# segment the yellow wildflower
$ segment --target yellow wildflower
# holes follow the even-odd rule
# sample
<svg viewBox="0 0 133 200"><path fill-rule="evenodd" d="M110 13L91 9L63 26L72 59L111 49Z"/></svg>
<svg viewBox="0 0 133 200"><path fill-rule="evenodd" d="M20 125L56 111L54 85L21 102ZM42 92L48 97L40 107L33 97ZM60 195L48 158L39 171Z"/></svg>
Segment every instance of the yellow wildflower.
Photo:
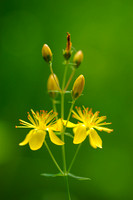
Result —
<svg viewBox="0 0 133 200"><path fill-rule="evenodd" d="M74 138L73 143L76 144L82 143L86 138L88 135L89 137L90 145L94 148L98 148L96 147L102 148L102 141L96 130L108 132L109 133L113 131L113 129L110 129L102 126L107 125L112 123L110 123L103 122L106 118L106 116L104 116L98 117L99 113L98 111L93 114L92 111L92 109L84 108L83 106L83 112L80 107L76 107L77 113L75 111L71 111L73 112L73 117L78 120L79 120L78 124L76 124L69 122L66 124L66 120L63 122L68 126L66 127L73 128L74 136Z"/></svg>
<svg viewBox="0 0 133 200"><path fill-rule="evenodd" d="M31 111L33 118L28 112L28 118L30 122L31 123L21 120L20 118L20 124L24 125L22 126L16 126L16 128L32 128L32 129L27 135L23 142L22 142L18 145L22 146L25 145L29 143L30 149L33 150L37 150L41 148L45 139L46 133L46 131L48 131L51 142L52 142L57 145L62 145L64 144L56 135L53 131L61 131L62 127L62 123L60 119L56 122L54 121L57 114L52 111L49 112L45 111L36 112L36 114L32 109Z"/></svg>

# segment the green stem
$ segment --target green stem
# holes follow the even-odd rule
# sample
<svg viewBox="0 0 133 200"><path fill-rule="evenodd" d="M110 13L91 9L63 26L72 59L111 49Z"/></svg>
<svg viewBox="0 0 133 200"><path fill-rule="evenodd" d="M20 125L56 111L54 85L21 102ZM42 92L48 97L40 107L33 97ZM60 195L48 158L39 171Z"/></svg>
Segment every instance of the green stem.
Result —
<svg viewBox="0 0 133 200"><path fill-rule="evenodd" d="M68 62L65 67L64 75L63 80L62 87L61 100L61 118L64 119L64 89L66 80L66 76L68 67Z"/></svg>
<svg viewBox="0 0 133 200"><path fill-rule="evenodd" d="M66 76L68 67L68 63L67 61L65 68L65 70L63 80L62 86L61 99L61 115L62 121L64 118L64 89L66 80ZM62 148L63 164L64 166L64 174L66 181L68 195L68 199L71 200L69 189L68 176L66 173L66 164L65 149L65 145L63 145ZM63 128L61 135L62 140L64 143L64 130ZM63 121L61 122L63 123Z"/></svg>
<svg viewBox="0 0 133 200"><path fill-rule="evenodd" d="M57 113L56 105L55 100L56 99L52 99L53 107L54 112ZM58 115L56 115L56 122L58 119Z"/></svg>
<svg viewBox="0 0 133 200"><path fill-rule="evenodd" d="M81 146L81 144L79 144L76 151L74 156L68 169L68 172L66 173L69 173L71 169L76 158L78 153Z"/></svg>
<svg viewBox="0 0 133 200"><path fill-rule="evenodd" d="M64 118L64 89L66 80L66 76L68 67L68 63L67 61L65 68L63 80L62 85L61 100L61 117L63 121ZM63 161L64 171L64 175L66 172L66 165L65 150L65 145L62 145L62 151ZM64 143L64 130L62 130L61 137L61 138Z"/></svg>
<svg viewBox="0 0 133 200"><path fill-rule="evenodd" d="M71 105L69 113L67 119L63 133L64 131L65 133L65 131L67 127L68 122L70 118L73 107L75 103L75 100L73 100Z"/></svg>
<svg viewBox="0 0 133 200"><path fill-rule="evenodd" d="M68 195L68 199L71 200L69 188L68 177L68 172L66 175L66 160L65 163L65 168L66 182ZM65 127L63 131L63 133L65 133L65 132L67 125L68 122L70 118L71 114L75 101L74 99L72 102L72 104L70 108L69 115L68 113L67 121ZM64 138L64 134L63 135ZM64 145L63 144L63 146L64 146Z"/></svg>
<svg viewBox="0 0 133 200"><path fill-rule="evenodd" d="M69 176L65 176L67 188L68 195L68 199L71 200L69 188L68 177Z"/></svg>
<svg viewBox="0 0 133 200"><path fill-rule="evenodd" d="M45 140L44 142L46 147L53 161L58 169L61 173L61 174L65 175L64 174L57 162L54 157L49 147L46 142Z"/></svg>
<svg viewBox="0 0 133 200"><path fill-rule="evenodd" d="M66 91L73 77L75 73L75 68L73 68L73 70L70 76L65 88L64 91Z"/></svg>

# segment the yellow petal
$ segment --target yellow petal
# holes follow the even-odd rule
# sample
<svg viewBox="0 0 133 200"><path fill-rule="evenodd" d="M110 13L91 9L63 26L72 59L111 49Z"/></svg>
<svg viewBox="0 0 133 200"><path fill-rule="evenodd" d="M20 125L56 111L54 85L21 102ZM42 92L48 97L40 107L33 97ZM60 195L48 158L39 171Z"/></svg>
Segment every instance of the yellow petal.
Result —
<svg viewBox="0 0 133 200"><path fill-rule="evenodd" d="M94 129L92 129L89 131L89 135L90 143L93 148L98 148L96 147L102 148L102 141L100 137Z"/></svg>
<svg viewBox="0 0 133 200"><path fill-rule="evenodd" d="M74 134L74 138L73 142L74 144L78 144L84 141L85 140L87 135L86 128L84 125L79 125L73 129Z"/></svg>
<svg viewBox="0 0 133 200"><path fill-rule="evenodd" d="M96 127L93 127L100 131L104 131L110 133L114 130L113 129L109 129L109 128L94 126Z"/></svg>
<svg viewBox="0 0 133 200"><path fill-rule="evenodd" d="M59 139L52 130L48 129L50 130L48 130L50 139L54 144L59 145L64 145L64 142Z"/></svg>
<svg viewBox="0 0 133 200"><path fill-rule="evenodd" d="M34 130L33 134L32 135L32 136L29 141L29 145L31 150L37 150L41 148L43 144L46 134L46 132L41 130Z"/></svg>
<svg viewBox="0 0 133 200"><path fill-rule="evenodd" d="M51 126L50 127L51 130L56 131L61 131L63 129L62 120L60 119L59 118L56 122L56 123Z"/></svg>
<svg viewBox="0 0 133 200"><path fill-rule="evenodd" d="M35 130L31 130L26 136L24 140L20 143L18 144L21 146L23 146L27 144L32 136L32 135L34 131Z"/></svg>
<svg viewBox="0 0 133 200"><path fill-rule="evenodd" d="M90 144L93 148L97 148L97 147L94 142L90 134L89 137Z"/></svg>
<svg viewBox="0 0 133 200"><path fill-rule="evenodd" d="M103 121L107 118L106 116L102 116L98 118L96 122L98 124Z"/></svg>
<svg viewBox="0 0 133 200"><path fill-rule="evenodd" d="M64 127L65 125L66 127L66 122L67 124L68 129L69 128L73 128L77 126L77 124L75 124L69 121L68 122L66 121L68 120L63 120Z"/></svg>

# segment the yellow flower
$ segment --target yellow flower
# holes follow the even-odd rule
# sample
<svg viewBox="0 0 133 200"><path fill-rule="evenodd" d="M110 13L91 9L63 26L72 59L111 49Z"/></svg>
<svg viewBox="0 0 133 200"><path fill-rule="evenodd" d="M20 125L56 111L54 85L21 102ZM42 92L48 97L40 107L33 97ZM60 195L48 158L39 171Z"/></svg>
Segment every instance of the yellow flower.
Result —
<svg viewBox="0 0 133 200"><path fill-rule="evenodd" d="M52 142L57 145L62 145L64 144L56 135L53 131L61 131L62 127L62 123L60 119L56 122L54 121L57 114L52 111L51 111L48 113L45 111L36 112L36 114L32 109L31 112L33 116L33 118L28 112L28 118L30 122L31 123L21 120L20 118L20 124L24 125L22 126L16 126L16 128L30 128L32 129L27 135L23 142L22 142L18 145L22 146L25 145L29 143L30 149L33 150L37 150L41 148L45 139L46 133L46 131L48 131L51 142Z"/></svg>
<svg viewBox="0 0 133 200"><path fill-rule="evenodd" d="M71 111L73 112L73 117L79 121L81 121L77 123L79 124L75 124L70 122L67 123L67 127L72 128L73 128L74 136L74 138L73 143L76 144L82 143L86 138L88 135L89 137L90 145L94 148L98 148L96 147L102 148L102 141L96 130L108 132L109 133L113 131L113 129L110 129L102 126L107 125L112 123L110 123L103 122L106 118L106 116L104 116L98 117L99 113L98 111L93 114L92 111L92 109L84 108L83 106L83 110L82 112L81 108L76 107L77 113L75 111ZM65 119L64 124L66 124L66 120Z"/></svg>

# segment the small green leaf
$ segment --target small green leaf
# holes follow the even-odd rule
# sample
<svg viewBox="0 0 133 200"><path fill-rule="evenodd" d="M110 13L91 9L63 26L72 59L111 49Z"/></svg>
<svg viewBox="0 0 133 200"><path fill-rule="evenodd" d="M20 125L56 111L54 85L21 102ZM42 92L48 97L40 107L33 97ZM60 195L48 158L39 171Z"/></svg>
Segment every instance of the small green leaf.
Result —
<svg viewBox="0 0 133 200"><path fill-rule="evenodd" d="M45 173L41 174L41 176L49 177L53 177L62 176L64 175L60 173L56 174L50 174Z"/></svg>
<svg viewBox="0 0 133 200"><path fill-rule="evenodd" d="M65 91L65 93L71 93L72 91L73 90L69 91Z"/></svg>
<svg viewBox="0 0 133 200"><path fill-rule="evenodd" d="M73 138L73 137L74 136L69 133L64 133L65 135L70 137Z"/></svg>
<svg viewBox="0 0 133 200"><path fill-rule="evenodd" d="M61 132L55 132L56 135L61 135Z"/></svg>
<svg viewBox="0 0 133 200"><path fill-rule="evenodd" d="M70 173L68 173L68 177L69 176L78 180L92 180L89 178L85 177L81 177L74 175Z"/></svg>
<svg viewBox="0 0 133 200"><path fill-rule="evenodd" d="M74 136L69 133L64 133L64 135L68 136L72 138L74 138L72 137ZM61 132L57 132L54 134L58 135L61 135Z"/></svg>
<svg viewBox="0 0 133 200"><path fill-rule="evenodd" d="M48 90L48 94L50 92L60 93L60 91L58 90Z"/></svg>

